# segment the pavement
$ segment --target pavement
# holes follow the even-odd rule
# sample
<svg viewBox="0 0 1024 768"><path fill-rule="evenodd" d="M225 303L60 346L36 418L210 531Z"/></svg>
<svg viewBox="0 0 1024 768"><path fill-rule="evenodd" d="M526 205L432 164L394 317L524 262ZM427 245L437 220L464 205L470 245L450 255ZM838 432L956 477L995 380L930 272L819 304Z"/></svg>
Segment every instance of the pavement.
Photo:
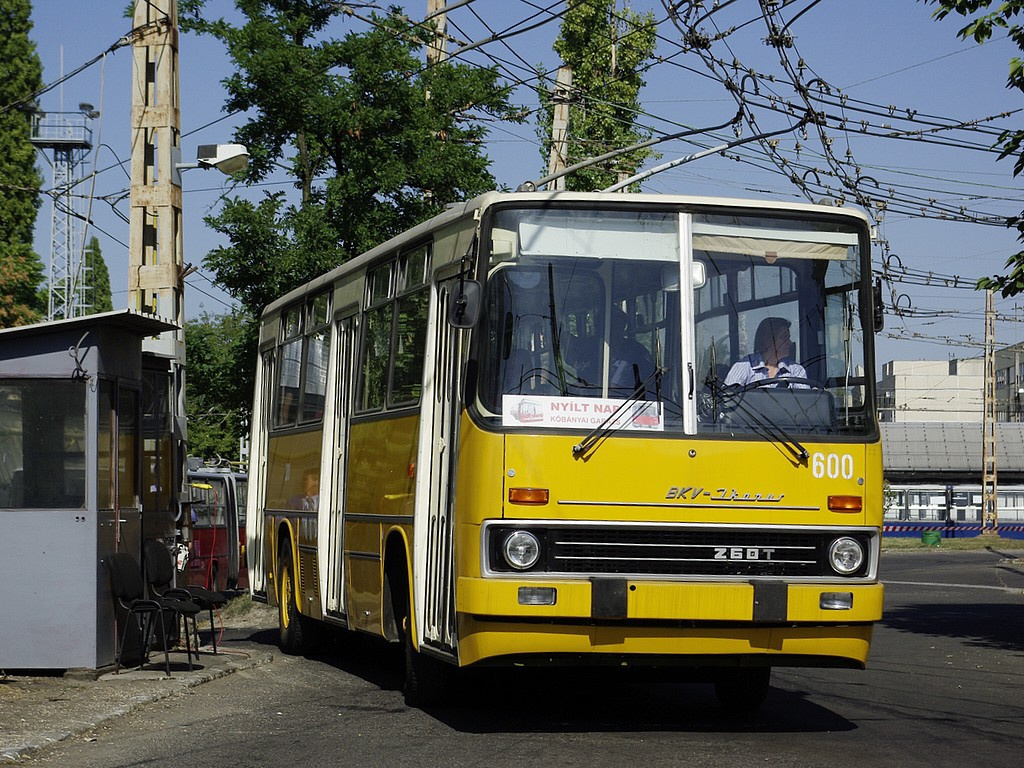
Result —
<svg viewBox="0 0 1024 768"><path fill-rule="evenodd" d="M271 663L276 655L276 611L265 606L254 605L243 615L224 619L217 655L209 644L210 635L200 622L201 642L205 642L190 672L184 648L170 653L171 677L166 676L162 649L151 652L148 663L141 667L123 668L116 675L112 667L98 670L36 671L26 674L0 672L0 764L16 764L50 745L71 738L88 738L97 727L149 704L236 672Z"/></svg>

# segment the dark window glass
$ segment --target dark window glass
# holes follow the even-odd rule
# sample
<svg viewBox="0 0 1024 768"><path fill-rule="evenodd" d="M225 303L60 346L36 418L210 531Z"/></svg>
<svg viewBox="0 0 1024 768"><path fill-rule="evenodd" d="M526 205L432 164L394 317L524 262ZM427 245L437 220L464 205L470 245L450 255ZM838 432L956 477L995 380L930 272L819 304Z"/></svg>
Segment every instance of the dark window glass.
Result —
<svg viewBox="0 0 1024 768"><path fill-rule="evenodd" d="M85 506L85 405L86 383L58 380L0 380L0 506L8 508L57 509L81 508Z"/></svg>
<svg viewBox="0 0 1024 768"><path fill-rule="evenodd" d="M397 404L418 401L421 392L426 333L429 292L424 289L399 300L397 318L392 389L391 401Z"/></svg>
<svg viewBox="0 0 1024 768"><path fill-rule="evenodd" d="M278 368L277 407L275 413L275 426L283 426L295 423L298 410L298 402L301 366L302 344L302 338L296 338L285 342L281 347Z"/></svg>
<svg viewBox="0 0 1024 768"><path fill-rule="evenodd" d="M367 312L364 341L360 407L361 411L381 409L385 402L391 333L393 308L390 303Z"/></svg>
<svg viewBox="0 0 1024 768"><path fill-rule="evenodd" d="M121 388L119 395L118 422L118 466L117 478L118 486L118 501L120 509L138 508L140 504L139 471L139 422L138 418L139 398L137 392Z"/></svg>

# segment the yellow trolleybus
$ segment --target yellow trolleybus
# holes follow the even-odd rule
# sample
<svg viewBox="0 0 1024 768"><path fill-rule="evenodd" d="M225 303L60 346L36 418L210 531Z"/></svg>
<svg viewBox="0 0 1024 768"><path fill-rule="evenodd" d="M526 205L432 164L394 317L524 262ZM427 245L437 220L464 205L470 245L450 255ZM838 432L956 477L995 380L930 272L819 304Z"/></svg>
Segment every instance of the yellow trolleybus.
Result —
<svg viewBox="0 0 1024 768"><path fill-rule="evenodd" d="M768 690L772 666L864 667L884 598L878 570L883 503L881 446L874 405L873 333L881 321L871 280L868 221L861 213L846 208L664 195L536 192L487 194L456 206L284 296L263 312L251 444L249 545L252 595L279 607L281 646L300 654L324 624L369 633L405 645L407 702L422 705L443 694L454 667L543 664L673 666L715 683L724 705L755 708Z"/></svg>

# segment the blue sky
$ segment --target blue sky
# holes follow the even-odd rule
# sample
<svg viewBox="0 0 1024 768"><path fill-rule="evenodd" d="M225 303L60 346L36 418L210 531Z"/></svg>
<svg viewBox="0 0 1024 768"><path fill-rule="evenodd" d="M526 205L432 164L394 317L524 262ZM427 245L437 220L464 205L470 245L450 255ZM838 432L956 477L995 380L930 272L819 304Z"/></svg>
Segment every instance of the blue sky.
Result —
<svg viewBox="0 0 1024 768"><path fill-rule="evenodd" d="M983 335L984 295L968 289L939 287L949 275L972 279L1001 270L1006 257L1020 249L1013 234L1004 227L937 219L939 209L966 213L952 218L1007 217L1024 208L1021 184L1011 177L1012 163L983 150L994 138L976 131L938 130L938 125L974 121L999 129L1024 124L1024 112L988 119L1024 107L1021 96L1004 88L1008 62L1016 49L1004 35L983 46L957 40L958 18L939 23L931 19L932 6L909 0L793 0L778 12L794 37L789 60L805 83L817 77L834 99L828 110L848 118L848 130L826 129L828 146L843 172L865 179L861 187L874 200L892 201L880 219L876 267L887 261L895 278L885 292L909 310L903 317L890 314L879 342L879 361L978 356ZM115 307L126 305L127 231L127 199L112 203L128 186L132 50L125 46L41 97L44 111L73 111L86 101L103 113L93 124L95 145L84 170L98 169L91 214L112 279ZM657 135L724 123L737 112L737 104L698 55L679 51L680 29L667 19L661 0L633 0L634 10L651 10L660 22L657 54L663 59L648 71L639 121ZM759 74L746 80L750 110L763 133L785 127L792 121L769 107L797 100L781 83L786 73L775 50L764 44L767 27L754 0L737 0L698 25L711 35L735 28L711 46L710 56ZM84 5L78 0L34 0L32 36L44 65L44 80L50 83L111 47L131 26L120 0ZM241 117L224 115L221 82L232 70L220 45L211 40L183 34L180 47L183 157L191 161L199 144L228 142ZM711 156L651 178L645 191L805 200L803 193L771 164L764 151L751 144L737 159ZM537 99L529 86L535 65L553 71L560 62L550 47L559 30L557 18L530 31L484 45L463 57L470 64L499 65L505 78L528 81L516 91L515 101L534 108ZM551 0L476 0L451 12L450 35L466 43L540 22L564 10L564 3ZM191 171L184 176L185 260L200 267L205 253L220 242L201 220L231 188L216 172ZM486 148L498 184L514 187L542 170L534 122L518 126L494 125ZM821 138L812 130L807 137L783 136L776 151L806 178L838 192ZM186 315L226 312L231 301L201 271L187 279ZM997 344L1024 340L1024 298L997 301ZM698 138L700 145L677 140L661 145L662 162L735 137L730 130ZM47 260L50 252L50 207L44 204L37 228L37 251ZM863 119L873 133L922 130L926 139L868 137L856 129ZM208 7L219 16L233 13L229 0L209 0ZM346 20L334 27L338 35L357 28L360 21ZM422 17L427 3L406 4L409 16Z"/></svg>

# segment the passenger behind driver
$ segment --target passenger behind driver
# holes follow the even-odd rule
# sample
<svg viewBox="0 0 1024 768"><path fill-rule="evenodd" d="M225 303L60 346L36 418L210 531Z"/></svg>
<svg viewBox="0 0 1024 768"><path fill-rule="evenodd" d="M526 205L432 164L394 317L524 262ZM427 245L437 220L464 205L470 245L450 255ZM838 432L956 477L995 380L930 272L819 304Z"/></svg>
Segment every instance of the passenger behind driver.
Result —
<svg viewBox="0 0 1024 768"><path fill-rule="evenodd" d="M609 373L609 390L613 397L625 397L643 393L638 391L650 384L650 379L655 367L654 360L650 352L629 331L627 313L619 307L613 306L611 316L610 358Z"/></svg>

